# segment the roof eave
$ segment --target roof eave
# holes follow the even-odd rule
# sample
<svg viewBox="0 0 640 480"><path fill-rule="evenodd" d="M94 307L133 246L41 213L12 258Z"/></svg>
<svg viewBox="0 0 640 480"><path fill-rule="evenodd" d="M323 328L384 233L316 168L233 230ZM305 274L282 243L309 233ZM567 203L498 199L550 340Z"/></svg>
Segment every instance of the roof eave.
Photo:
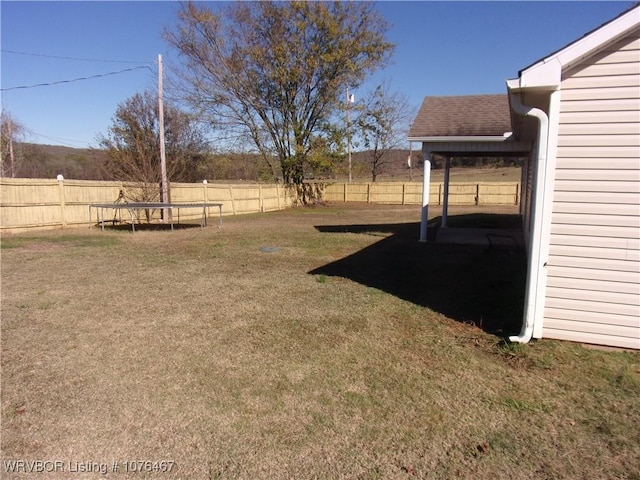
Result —
<svg viewBox="0 0 640 480"><path fill-rule="evenodd" d="M509 89L515 91L522 89L537 89L554 90L559 88L563 70L574 65L592 54L604 45L616 40L636 28L640 23L638 13L640 6L636 6L590 33L519 72L519 78L507 82Z"/></svg>
<svg viewBox="0 0 640 480"><path fill-rule="evenodd" d="M503 142L508 140L510 136L501 135L499 136L420 136L408 137L408 141L413 142L477 142Z"/></svg>
<svg viewBox="0 0 640 480"><path fill-rule="evenodd" d="M517 79L509 80L507 83L510 91L515 91L525 89L548 90L556 90L560 85L563 65L555 58L551 58L543 61L520 73L520 75Z"/></svg>

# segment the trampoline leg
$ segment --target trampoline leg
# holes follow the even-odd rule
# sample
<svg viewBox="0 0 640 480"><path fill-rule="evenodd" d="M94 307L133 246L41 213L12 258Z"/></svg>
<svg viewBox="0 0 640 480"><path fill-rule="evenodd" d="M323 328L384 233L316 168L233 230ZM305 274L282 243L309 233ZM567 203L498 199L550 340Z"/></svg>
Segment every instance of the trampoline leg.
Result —
<svg viewBox="0 0 640 480"><path fill-rule="evenodd" d="M135 223L133 210L130 210L131 219L132 223L132 232L135 232Z"/></svg>

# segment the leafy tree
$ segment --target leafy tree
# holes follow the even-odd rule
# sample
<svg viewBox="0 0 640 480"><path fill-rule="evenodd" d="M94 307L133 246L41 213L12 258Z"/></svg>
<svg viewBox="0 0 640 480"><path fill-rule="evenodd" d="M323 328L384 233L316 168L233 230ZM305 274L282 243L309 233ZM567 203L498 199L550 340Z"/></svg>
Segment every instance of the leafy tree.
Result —
<svg viewBox="0 0 640 480"><path fill-rule="evenodd" d="M108 159L104 167L107 178L137 183L139 193L132 200L143 201L155 201L159 200L161 180L158 111L157 97L150 92L136 94L118 106L112 124L106 136L102 135L98 138L100 145L107 151ZM170 181L196 182L198 164L206 147L204 135L191 116L165 103L164 119L165 123L165 144L167 175Z"/></svg>
<svg viewBox="0 0 640 480"><path fill-rule="evenodd" d="M17 149L17 145L25 130L24 126L15 120L10 112L3 110L0 119L0 142L1 146L0 169L0 176L15 177L18 171L20 154Z"/></svg>
<svg viewBox="0 0 640 480"><path fill-rule="evenodd" d="M299 186L303 182L305 171L332 149L335 131L331 121L341 107L341 93L346 85L358 87L369 74L385 64L394 47L384 39L388 25L368 2L235 2L215 13L206 7L189 3L181 10L176 31L166 31L166 39L185 58L186 66L178 74L180 87L187 101L227 140L250 141L275 171L274 155L277 160L285 183Z"/></svg>
<svg viewBox="0 0 640 480"><path fill-rule="evenodd" d="M372 182L375 182L378 176L385 171L392 161L391 151L400 148L405 143L409 124L415 113L415 109L411 107L406 96L396 92L391 92L388 84L378 86L358 109L359 113L356 122L356 127L362 144L369 152L369 163Z"/></svg>

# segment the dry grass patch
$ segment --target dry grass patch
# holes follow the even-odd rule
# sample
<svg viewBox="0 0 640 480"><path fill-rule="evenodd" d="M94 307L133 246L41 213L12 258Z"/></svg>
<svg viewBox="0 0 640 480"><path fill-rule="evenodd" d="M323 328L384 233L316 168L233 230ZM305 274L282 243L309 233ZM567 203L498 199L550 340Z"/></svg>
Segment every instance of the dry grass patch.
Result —
<svg viewBox="0 0 640 480"><path fill-rule="evenodd" d="M403 270L407 249L434 262L429 245L416 245L419 208L341 205L226 218L224 228L187 229L171 232L69 231L7 236L2 239L2 460L104 461L110 469L114 460L175 460L172 473L151 472L126 475L122 468L110 478L255 478L639 478L640 468L639 354L595 351L567 343L543 341L524 346L506 345L496 336L440 312L442 305L410 300L392 293L391 285L380 283L380 289L354 280L358 276L309 273L373 247L387 267L395 262ZM45 478L40 475L10 474L3 463L2 478ZM102 478L94 474L70 476L69 471L46 478ZM317 226L369 226L330 232ZM469 261L474 251L458 256L446 251L437 253ZM261 246L279 246L280 251L261 252ZM467 267L486 268L487 260Z"/></svg>

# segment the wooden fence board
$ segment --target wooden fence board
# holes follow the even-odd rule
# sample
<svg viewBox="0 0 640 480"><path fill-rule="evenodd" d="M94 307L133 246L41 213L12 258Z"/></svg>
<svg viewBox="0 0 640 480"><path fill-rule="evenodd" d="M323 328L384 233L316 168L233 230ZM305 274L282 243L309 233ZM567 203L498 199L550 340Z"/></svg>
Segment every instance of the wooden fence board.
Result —
<svg viewBox="0 0 640 480"><path fill-rule="evenodd" d="M135 191L136 185L116 182L38 179L22 179L0 178L0 232L14 232L41 228L57 228L67 226L87 226L97 219L89 217L89 205L93 203L111 203L117 200L122 190ZM270 211L286 208L293 203L288 190L276 185L197 184L173 183L170 190L170 198L173 203L193 203L206 202L223 204L222 213L226 215ZM200 219L202 213L196 209L185 209L180 215L180 220ZM152 219L160 220L160 210L152 210ZM217 215L217 209L211 215Z"/></svg>
<svg viewBox="0 0 640 480"><path fill-rule="evenodd" d="M360 202L394 204L422 204L422 182L393 183L387 182L381 183L376 182L372 183L332 183L324 186L324 200L330 202ZM449 184L449 205L500 205L504 204L518 205L520 200L520 184L516 182L490 183L479 183L460 182ZM444 203L444 183L430 183L429 204L441 205Z"/></svg>
<svg viewBox="0 0 640 480"><path fill-rule="evenodd" d="M136 189L136 185L119 182L38 179L20 179L0 178L0 231L7 232L38 228L51 228L88 225L90 221L88 207L90 203L110 203L116 200L123 189L130 192ZM176 203L214 202L223 204L222 215L273 211L289 207L294 203L289 190L280 185L270 184L198 184L173 183L170 190L171 202ZM360 202L390 204L420 205L422 201L422 182L375 182L371 183L334 183L319 185L325 202ZM519 204L520 184L512 182L498 183L468 183L451 183L449 187L449 204L454 205L482 205ZM431 183L429 201L431 205L441 205L444 201L444 185L440 183ZM199 219L201 213L195 210L186 210L180 213L181 220ZM152 211L153 219L160 219L160 210Z"/></svg>

